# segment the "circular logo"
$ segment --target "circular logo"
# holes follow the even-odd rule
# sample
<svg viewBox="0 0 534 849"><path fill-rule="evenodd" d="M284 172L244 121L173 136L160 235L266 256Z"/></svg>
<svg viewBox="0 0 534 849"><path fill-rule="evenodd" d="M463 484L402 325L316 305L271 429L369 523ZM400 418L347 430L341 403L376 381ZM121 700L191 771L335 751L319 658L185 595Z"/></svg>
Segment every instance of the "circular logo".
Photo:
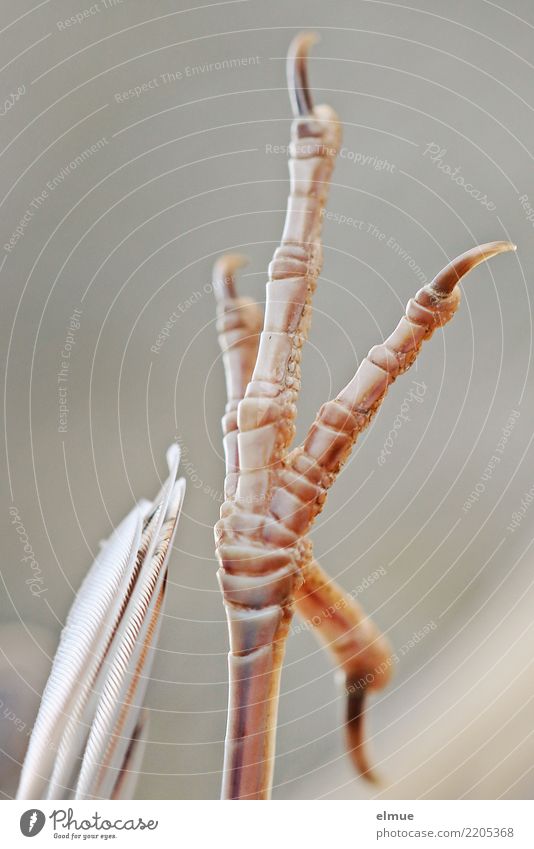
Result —
<svg viewBox="0 0 534 849"><path fill-rule="evenodd" d="M27 837L32 837L38 834L44 827L46 819L45 815L41 810L35 809L29 809L23 813L20 819L20 829L23 835Z"/></svg>

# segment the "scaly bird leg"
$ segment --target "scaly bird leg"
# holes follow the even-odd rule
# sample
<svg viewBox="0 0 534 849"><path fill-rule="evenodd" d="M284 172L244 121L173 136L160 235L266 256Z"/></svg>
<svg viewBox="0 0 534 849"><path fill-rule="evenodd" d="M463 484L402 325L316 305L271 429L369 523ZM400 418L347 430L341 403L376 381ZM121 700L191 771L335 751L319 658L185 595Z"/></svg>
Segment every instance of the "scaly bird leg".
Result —
<svg viewBox="0 0 534 849"><path fill-rule="evenodd" d="M236 440L239 459L236 486L231 479L228 491L236 490L223 504L220 521L216 525L216 545L220 568L218 574L225 601L230 633L230 698L224 771L223 798L267 798L271 787L280 672L296 589L303 581L303 564L309 560L309 544L283 527L270 510L271 497L279 482L279 473L295 429L296 403L300 381L300 352L306 337L311 314L311 298L321 266L320 226L331 173L340 142L340 129L336 114L328 107L322 106L293 121L289 162L291 187L283 238L270 266L265 321L253 374L237 412L239 432ZM302 38L294 54L301 55L304 44Z"/></svg>
<svg viewBox="0 0 534 849"><path fill-rule="evenodd" d="M312 626L318 638L322 641L340 670L347 699L346 706L346 728L348 751L357 770L368 780L375 779L366 755L363 724L365 697L368 691L383 689L389 681L393 672L391 650L387 640L357 601L334 582L313 558L305 568L303 585L295 590L296 607L301 616Z"/></svg>
<svg viewBox="0 0 534 849"><path fill-rule="evenodd" d="M347 702L347 734L350 754L358 770L368 778L372 777L364 751L362 726L364 697L367 690L379 689L387 684L392 671L389 645L359 604L327 575L315 560L311 560L304 573L304 583L295 593L295 609L312 629L342 671ZM226 497L234 496L239 464L237 445L237 406L244 394L255 364L263 318L260 306L248 298L238 297L234 273L248 261L240 255L224 255L214 264L213 285L217 306L219 340L223 356L228 401L223 422L226 469Z"/></svg>

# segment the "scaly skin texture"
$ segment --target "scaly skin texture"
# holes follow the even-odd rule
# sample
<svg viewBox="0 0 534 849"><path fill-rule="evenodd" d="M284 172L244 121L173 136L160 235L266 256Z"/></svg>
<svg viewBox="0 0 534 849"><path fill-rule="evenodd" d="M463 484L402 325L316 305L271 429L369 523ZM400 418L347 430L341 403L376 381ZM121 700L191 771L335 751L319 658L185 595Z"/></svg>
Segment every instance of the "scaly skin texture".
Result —
<svg viewBox="0 0 534 849"><path fill-rule="evenodd" d="M263 318L259 307L250 298L238 297L235 288L235 271L247 264L247 259L240 255L227 255L217 260L213 272L213 287L217 305L217 327L220 347L222 351L227 393L227 402L222 423L224 437L223 441L226 463L225 490L224 494L226 499L233 499L237 485L238 459L237 432L237 407L244 395L252 374L258 351L258 340L263 324Z"/></svg>
<svg viewBox="0 0 534 849"><path fill-rule="evenodd" d="M316 635L325 646L341 672L346 699L346 728L348 751L358 772L369 780L376 780L367 757L363 729L364 706L367 692L382 689L390 681L393 670L390 644L358 602L331 579L313 558L304 569L304 583L295 591L295 609L313 629Z"/></svg>
<svg viewBox="0 0 534 849"><path fill-rule="evenodd" d="M383 688L390 679L392 670L389 644L356 600L333 581L321 568L316 560L310 560L303 573L304 582L295 592L295 609L329 652L342 673L347 705L347 735L349 752L358 771L367 778L373 777L364 751L363 714L366 691ZM234 273L248 261L240 255L228 255L220 257L213 269L213 285L217 306L219 340L223 358L228 400L223 425L226 466L226 497L234 496L239 464L237 445L237 407L251 378L257 355L260 331L263 325L262 310L250 298L238 297Z"/></svg>
<svg viewBox="0 0 534 849"><path fill-rule="evenodd" d="M230 629L230 703L223 792L226 798L266 798L270 786L280 669L295 597L302 601L302 587L318 569L312 565L311 548L305 536L322 508L328 491L346 461L359 434L368 426L384 399L390 384L413 364L425 340L452 318L460 302L459 278L484 260L515 247L508 242L496 242L472 249L455 260L408 303L405 315L385 342L371 349L353 378L335 399L324 404L302 445L283 458L277 458L268 469L261 467L261 458L266 455L262 425L256 434L260 483L268 472L270 485L267 498L245 512L237 500L227 500L222 508L223 518L216 527L218 537L219 577L224 596ZM349 740L355 751L355 762L364 773L369 770L361 748L361 716L364 686L349 687ZM324 580L317 583L322 587L320 605L329 598ZM376 640L374 636L365 640L367 655ZM240 449L236 467L245 467ZM359 668L350 671L351 680L361 672ZM383 676L382 661L375 668ZM238 470L238 489L242 477Z"/></svg>

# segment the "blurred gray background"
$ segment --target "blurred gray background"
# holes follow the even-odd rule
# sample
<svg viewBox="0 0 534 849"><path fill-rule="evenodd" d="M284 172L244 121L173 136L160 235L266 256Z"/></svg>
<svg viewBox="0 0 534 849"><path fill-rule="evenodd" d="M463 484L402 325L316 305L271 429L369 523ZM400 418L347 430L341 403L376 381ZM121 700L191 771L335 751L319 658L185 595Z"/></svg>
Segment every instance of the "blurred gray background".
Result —
<svg viewBox="0 0 534 849"><path fill-rule="evenodd" d="M373 700L368 717L369 746L383 784L371 788L355 778L344 752L341 698L329 660L305 628L290 638L282 686L275 798L497 798L531 798L534 788L532 625L534 491L531 372L534 187L532 178L534 9L529 1L433 0L406 5L382 0L185 2L5 0L0 23L1 356L5 365L3 497L0 722L0 788L5 798L15 793L16 775L62 623L98 547L138 498L154 496L165 471L165 448L178 438L189 489L171 563L165 620L148 696L151 724L138 797L215 798L219 793L226 705L226 630L216 578L212 528L220 506L223 475L220 429L225 393L209 284L213 260L223 251L243 251L252 259L240 287L262 301L268 262L280 237L288 186L285 153L291 117L285 85L285 52L296 30L315 29L322 36L309 61L315 101L332 103L344 123L344 146L334 176L324 233L325 257L310 340L305 350L298 436L302 435L319 405L347 382L367 350L392 330L408 298L457 254L479 242L511 237L519 249L477 269L465 283L462 308L450 326L436 335L412 372L398 382L334 488L313 536L320 561L353 593L377 569L380 577L357 596L389 635L397 654L395 682ZM41 572L34 584L15 529L23 525ZM68 411L60 420L59 374L66 340L71 353L65 387ZM175 310L180 316L163 342L157 338Z"/></svg>

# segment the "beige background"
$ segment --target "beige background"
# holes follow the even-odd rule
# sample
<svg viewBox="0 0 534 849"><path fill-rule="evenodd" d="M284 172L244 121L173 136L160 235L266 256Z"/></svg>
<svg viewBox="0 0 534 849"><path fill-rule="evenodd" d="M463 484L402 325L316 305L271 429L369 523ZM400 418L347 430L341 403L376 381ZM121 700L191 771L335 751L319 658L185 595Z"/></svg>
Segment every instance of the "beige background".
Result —
<svg viewBox="0 0 534 849"><path fill-rule="evenodd" d="M458 317L425 351L415 371L399 382L333 491L314 534L317 553L348 591L381 566L385 573L359 596L400 653L394 682L369 712L370 746L384 783L378 791L355 780L343 752L342 703L329 661L306 630L290 639L283 681L274 796L278 798L331 797L527 797L533 795L532 540L533 508L513 533L506 529L532 484L531 302L534 232L519 199L526 194L534 205L532 177L534 12L528 0L427 2L237 2L202 4L124 0L67 28L61 23L90 3L9 1L2 4L0 100L20 97L0 118L1 349L5 370L6 450L0 646L3 656L0 784L4 796L13 795L22 746L65 614L98 546L137 498L153 495L165 470L164 451L175 436L182 442L188 493L171 565L165 622L148 697L151 723L139 797L209 798L218 796L226 704L226 632L215 574L212 527L218 512L223 473L219 422L225 399L209 284L212 261L221 252L240 249L252 257L241 288L262 299L268 262L281 233L287 189L285 156L265 146L287 144L290 117L283 62L289 40L300 27L321 32L309 69L317 102L331 102L343 119L345 154L335 172L329 210L364 223L324 222L325 260L310 343L305 350L299 435L320 404L348 380L364 353L394 327L405 302L421 285L414 266L429 280L450 258L477 242L512 237L520 249L472 273ZM67 432L58 432L57 372L72 310L83 311L69 363ZM8 510L14 502L28 533L47 592L33 598ZM377 461L415 379L426 386L422 403L408 402L410 422L403 422L385 464ZM64 179L43 199L13 251L4 248L35 196L64 168ZM520 414L494 469L482 480L512 411ZM455 169L496 208L489 209L446 174L439 164ZM183 312L157 355L150 349L174 309ZM115 95L157 79L136 98L118 103ZM417 630L436 625L410 651L400 652ZM101 149L71 167L69 163L101 139ZM462 505L481 483L485 490L468 511ZM445 152L434 163L426 150L431 143Z"/></svg>

